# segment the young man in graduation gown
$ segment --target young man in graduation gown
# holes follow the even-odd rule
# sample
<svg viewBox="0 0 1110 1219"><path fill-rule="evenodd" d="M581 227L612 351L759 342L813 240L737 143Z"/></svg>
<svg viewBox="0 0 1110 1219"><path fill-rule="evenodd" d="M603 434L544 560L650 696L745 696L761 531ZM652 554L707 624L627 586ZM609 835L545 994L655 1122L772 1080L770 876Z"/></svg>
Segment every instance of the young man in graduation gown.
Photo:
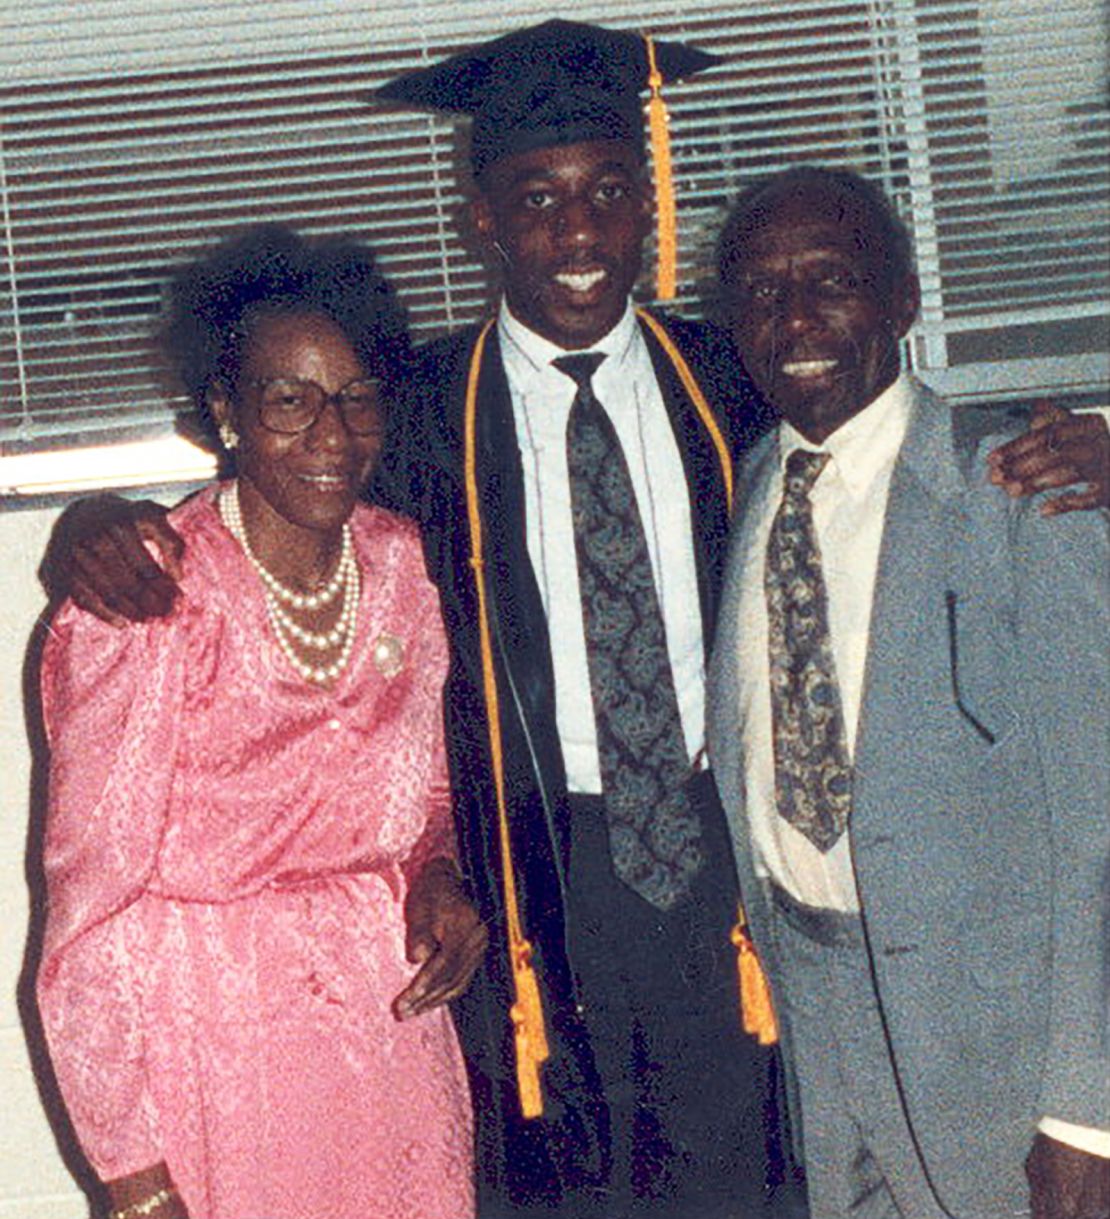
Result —
<svg viewBox="0 0 1110 1219"><path fill-rule="evenodd" d="M552 22L505 37L385 87L382 98L470 115L475 225L501 264L504 293L495 318L424 349L396 418L403 432L378 493L421 521L454 648L445 709L463 855L479 912L492 934L483 974L458 1007L479 1117L479 1172L510 1207L577 1216L725 1217L759 1214L781 1176L772 1052L741 1029L732 930L738 892L713 783L703 764L704 666L728 522L732 454L762 432L762 414L717 335L703 326L637 313L630 300L651 218L640 97L649 73L643 38L565 22ZM713 62L692 48L662 42L652 49L664 79L687 75ZM517 1074L536 1069L543 1113L525 1118ZM529 978L537 981L543 1023L529 1024ZM527 1061L542 1026L548 1055Z"/></svg>

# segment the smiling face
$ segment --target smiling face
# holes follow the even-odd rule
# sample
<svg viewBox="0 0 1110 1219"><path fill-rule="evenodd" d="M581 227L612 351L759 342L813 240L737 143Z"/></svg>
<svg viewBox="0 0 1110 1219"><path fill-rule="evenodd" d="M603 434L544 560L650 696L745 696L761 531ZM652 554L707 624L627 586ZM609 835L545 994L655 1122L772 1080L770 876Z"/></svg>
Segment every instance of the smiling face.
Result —
<svg viewBox="0 0 1110 1219"><path fill-rule="evenodd" d="M473 206L478 231L497 246L503 260L506 296L513 315L541 336L568 350L587 348L608 333L620 319L640 269L643 242L650 223L651 204L644 179L642 161L633 145L617 141L595 141L514 154L493 164L482 179L482 193Z"/></svg>
<svg viewBox="0 0 1110 1219"><path fill-rule="evenodd" d="M330 396L367 374L342 330L329 318L315 313L279 312L255 315L243 348L234 392L229 396L217 388L208 399L217 422L229 421L240 438L236 454L243 517L253 544L264 563L268 553L292 558L334 538L350 514L381 450L385 414L368 436L349 432L334 401L328 401L310 429L289 436L264 427L259 416L261 382L296 379L315 382Z"/></svg>
<svg viewBox="0 0 1110 1219"><path fill-rule="evenodd" d="M899 370L898 341L907 333L918 308L918 286L914 275L894 271L877 225L861 206L847 206L842 198L834 200L818 184L771 202L737 241L726 285L735 340L745 367L761 391L783 417L814 443L819 443L871 402L895 380Z"/></svg>

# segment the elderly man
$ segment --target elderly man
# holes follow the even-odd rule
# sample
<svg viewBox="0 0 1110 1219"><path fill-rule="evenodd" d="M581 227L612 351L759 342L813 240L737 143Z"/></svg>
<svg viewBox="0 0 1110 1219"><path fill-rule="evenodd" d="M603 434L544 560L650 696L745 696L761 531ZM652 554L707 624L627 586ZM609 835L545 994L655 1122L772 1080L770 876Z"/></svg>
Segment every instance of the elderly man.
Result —
<svg viewBox="0 0 1110 1219"><path fill-rule="evenodd" d="M721 236L720 267L742 362L782 419L745 466L710 676L709 753L732 831L751 922L771 978L799 1112L813 1218L997 1219L1031 1212L1035 1219L1096 1219L1110 1214L1110 770L1110 589L1106 522L1100 513L1046 520L1034 501L1010 500L992 485L973 416L952 410L899 368L898 347L919 306L908 235L880 191L853 173L798 167L746 191Z"/></svg>

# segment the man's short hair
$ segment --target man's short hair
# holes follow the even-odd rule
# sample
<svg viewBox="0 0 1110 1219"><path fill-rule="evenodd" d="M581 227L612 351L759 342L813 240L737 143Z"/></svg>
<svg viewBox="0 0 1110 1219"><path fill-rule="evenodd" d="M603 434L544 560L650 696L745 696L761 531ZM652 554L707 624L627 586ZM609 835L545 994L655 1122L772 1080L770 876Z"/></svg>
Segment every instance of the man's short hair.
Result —
<svg viewBox="0 0 1110 1219"><path fill-rule="evenodd" d="M718 240L717 264L720 283L726 287L734 280L746 236L769 219L778 204L792 196L807 196L817 191L849 213L856 213L870 222L881 243L892 280L902 279L914 273L913 245L909 230L882 189L870 180L852 170L811 165L799 165L758 180L744 189L733 204Z"/></svg>

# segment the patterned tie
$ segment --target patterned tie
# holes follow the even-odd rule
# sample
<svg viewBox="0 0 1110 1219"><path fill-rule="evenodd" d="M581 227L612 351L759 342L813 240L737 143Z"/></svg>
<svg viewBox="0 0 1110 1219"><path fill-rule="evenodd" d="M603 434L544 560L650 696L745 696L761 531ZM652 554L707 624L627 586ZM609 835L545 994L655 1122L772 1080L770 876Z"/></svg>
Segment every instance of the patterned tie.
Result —
<svg viewBox="0 0 1110 1219"><path fill-rule="evenodd" d="M685 792L690 770L661 614L646 540L627 463L613 424L593 393L590 379L605 355L588 353L554 359L553 365L576 382L577 390L567 425L567 454L580 588L603 791L615 874L656 908L669 909L686 894L702 863L701 826Z"/></svg>
<svg viewBox="0 0 1110 1219"><path fill-rule="evenodd" d="M776 801L779 814L801 831L821 852L829 851L846 829L851 805L852 774L829 634L827 599L809 495L830 456L798 449L787 457L782 501L771 528L767 547L765 577Z"/></svg>

